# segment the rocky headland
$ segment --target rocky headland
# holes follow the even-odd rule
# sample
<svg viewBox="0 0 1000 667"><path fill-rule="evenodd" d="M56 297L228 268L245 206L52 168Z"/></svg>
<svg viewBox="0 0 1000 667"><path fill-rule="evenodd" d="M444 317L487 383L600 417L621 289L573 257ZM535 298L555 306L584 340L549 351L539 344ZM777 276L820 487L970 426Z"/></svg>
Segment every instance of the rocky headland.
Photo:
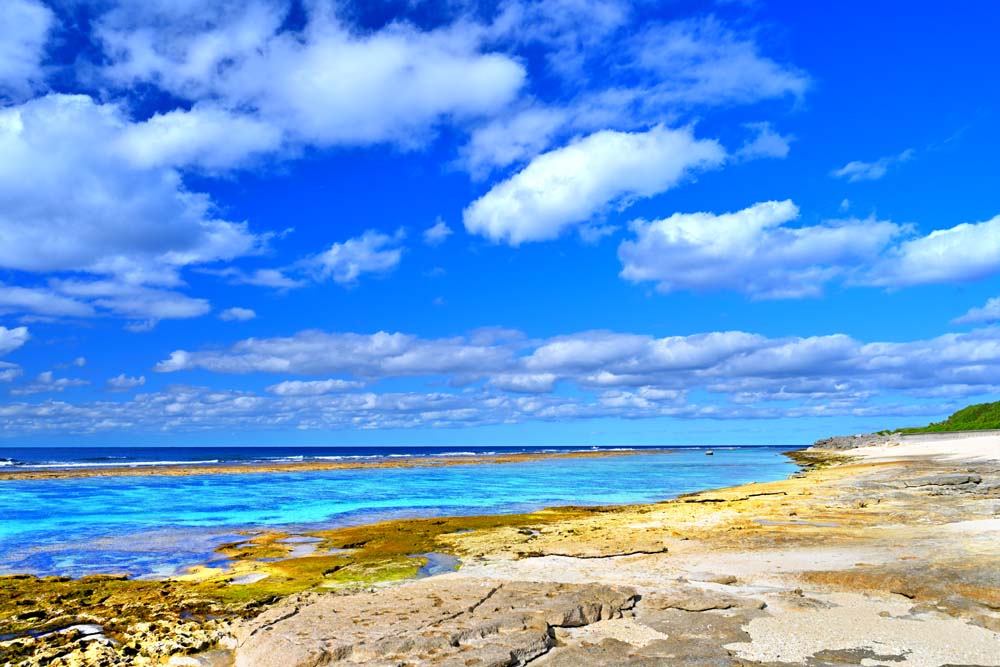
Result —
<svg viewBox="0 0 1000 667"><path fill-rule="evenodd" d="M966 438L860 438L854 448L831 443L792 454L805 468L787 480L703 492L652 505L600 508L562 508L522 515L396 521L289 537L284 534L257 535L222 549L234 564L224 572L204 568L169 582L134 582L117 578L70 580L0 577L0 634L34 633L0 641L0 665L234 665L238 667L316 667L323 665L501 667L657 666L891 665L895 666L1000 665L1000 437L989 434ZM456 572L415 579L436 554L450 554L462 563Z"/></svg>

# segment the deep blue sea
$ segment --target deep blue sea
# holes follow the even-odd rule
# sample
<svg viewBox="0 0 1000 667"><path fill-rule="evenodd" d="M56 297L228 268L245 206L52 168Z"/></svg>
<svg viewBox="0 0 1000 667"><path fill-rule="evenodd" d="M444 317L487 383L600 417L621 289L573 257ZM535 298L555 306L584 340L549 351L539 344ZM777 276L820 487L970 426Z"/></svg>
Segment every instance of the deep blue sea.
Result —
<svg viewBox="0 0 1000 667"><path fill-rule="evenodd" d="M404 517L516 512L560 505L629 504L661 500L697 490L784 478L797 468L782 453L787 447L714 447L715 456L705 456L705 448L672 448L669 453L633 453L617 457L548 459L497 465L457 465L445 467L379 468L256 474L101 477L37 480L0 480L0 573L58 574L76 576L92 573L121 572L144 577L168 576L196 564L212 561L217 544L238 539L232 531L279 528L296 531ZM22 469L105 465L152 466L174 463L259 462L400 458L433 454L459 457L490 452L569 451L577 448L484 447L456 448L312 448L0 448L0 466Z"/></svg>

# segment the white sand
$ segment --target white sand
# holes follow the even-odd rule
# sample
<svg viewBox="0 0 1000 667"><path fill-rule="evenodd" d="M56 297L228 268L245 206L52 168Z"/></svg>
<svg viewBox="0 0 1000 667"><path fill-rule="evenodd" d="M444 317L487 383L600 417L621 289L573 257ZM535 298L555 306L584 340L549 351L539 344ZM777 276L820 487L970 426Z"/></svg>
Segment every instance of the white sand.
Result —
<svg viewBox="0 0 1000 667"><path fill-rule="evenodd" d="M978 461L1000 461L1000 435L992 433L986 435L950 436L944 433L939 436L902 437L898 444L863 447L844 451L849 455L873 461L888 461L927 458L947 462Z"/></svg>

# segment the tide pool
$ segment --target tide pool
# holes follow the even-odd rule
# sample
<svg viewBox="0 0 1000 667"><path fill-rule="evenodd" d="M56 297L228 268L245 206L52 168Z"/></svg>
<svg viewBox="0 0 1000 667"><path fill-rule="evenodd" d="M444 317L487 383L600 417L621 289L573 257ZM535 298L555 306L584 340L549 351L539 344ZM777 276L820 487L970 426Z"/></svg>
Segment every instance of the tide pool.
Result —
<svg viewBox="0 0 1000 667"><path fill-rule="evenodd" d="M192 565L212 561L216 545L241 538L234 531L275 529L296 530L373 522L387 518L520 512L561 505L604 505L652 502L703 489L784 478L797 468L781 452L787 448L747 447L715 449L715 456L705 456L704 449L680 449L670 453L642 453L601 458L561 458L506 464L460 465L431 468L390 468L194 476L100 477L41 480L7 480L0 483L0 573L56 574L74 576L95 573L119 572L139 576L168 576Z"/></svg>

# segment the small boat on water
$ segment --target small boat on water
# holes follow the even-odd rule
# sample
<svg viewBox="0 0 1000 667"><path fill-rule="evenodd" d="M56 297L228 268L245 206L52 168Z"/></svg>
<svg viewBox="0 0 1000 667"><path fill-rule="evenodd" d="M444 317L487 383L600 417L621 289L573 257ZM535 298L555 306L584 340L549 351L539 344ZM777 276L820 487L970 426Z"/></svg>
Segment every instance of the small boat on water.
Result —
<svg viewBox="0 0 1000 667"><path fill-rule="evenodd" d="M705 454L709 456L715 455L713 454L715 453L711 450L706 450Z"/></svg>

